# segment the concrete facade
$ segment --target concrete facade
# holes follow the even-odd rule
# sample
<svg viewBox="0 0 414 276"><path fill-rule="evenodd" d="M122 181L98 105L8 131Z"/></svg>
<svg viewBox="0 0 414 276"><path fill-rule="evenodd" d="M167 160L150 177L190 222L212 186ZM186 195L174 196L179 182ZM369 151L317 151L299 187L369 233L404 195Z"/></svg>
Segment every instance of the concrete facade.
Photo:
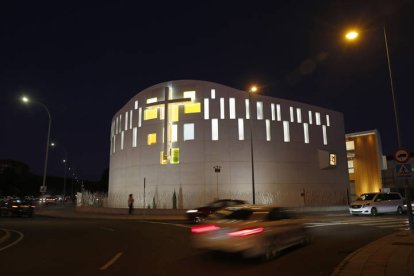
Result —
<svg viewBox="0 0 414 276"><path fill-rule="evenodd" d="M128 194L134 193L136 207L179 208L189 208L204 204L216 198L238 198L252 202L252 181L251 144L253 144L255 192L256 204L276 204L286 206L318 206L347 204L347 192L348 182L343 115L339 112L288 100L253 94L250 101L247 92L211 82L192 80L181 80L157 84L138 93L116 113L111 122L111 138L108 207L125 207ZM220 166L220 172L215 171L214 166Z"/></svg>

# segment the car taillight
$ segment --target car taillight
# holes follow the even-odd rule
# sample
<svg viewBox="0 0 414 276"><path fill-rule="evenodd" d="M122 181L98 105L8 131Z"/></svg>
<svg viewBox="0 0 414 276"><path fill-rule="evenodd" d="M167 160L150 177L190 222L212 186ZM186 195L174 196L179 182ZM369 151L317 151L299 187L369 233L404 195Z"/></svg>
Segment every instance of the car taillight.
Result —
<svg viewBox="0 0 414 276"><path fill-rule="evenodd" d="M228 233L229 236L238 237L242 237L251 235L258 234L264 231L264 228L262 227L258 227L260 228L253 228L243 229Z"/></svg>
<svg viewBox="0 0 414 276"><path fill-rule="evenodd" d="M191 228L191 232L195 234L198 234L213 231L220 229L221 228L213 224L205 224L207 225L194 226Z"/></svg>

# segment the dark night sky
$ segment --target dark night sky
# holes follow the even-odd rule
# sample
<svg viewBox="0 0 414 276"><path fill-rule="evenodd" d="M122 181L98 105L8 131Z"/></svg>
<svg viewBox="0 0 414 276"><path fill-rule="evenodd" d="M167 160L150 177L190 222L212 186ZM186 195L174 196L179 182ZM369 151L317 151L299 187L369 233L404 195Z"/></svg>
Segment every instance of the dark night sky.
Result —
<svg viewBox="0 0 414 276"><path fill-rule="evenodd" d="M45 104L52 115L52 139L59 145L50 151L49 174L63 175L63 166L60 162L65 151L82 179L98 180L103 170L109 166L109 136L112 116L131 98L140 91L157 83L179 79L196 79L216 82L239 89L245 89L254 81L262 86L261 93L325 107L344 113L346 133L375 129L379 129L385 154L391 154L397 146L395 126L382 27L387 28L403 144L414 151L414 130L411 122L413 99L411 88L414 41L414 17L413 2L404 0L376 1L326 1L239 1L145 1L117 2L117 4L89 3L85 1L78 5L71 1L9 1L0 7L0 159L11 159L26 162L34 173L42 174L47 130L47 113L38 105L23 106L18 99L23 93ZM348 26L361 26L361 40L351 45L341 38Z"/></svg>

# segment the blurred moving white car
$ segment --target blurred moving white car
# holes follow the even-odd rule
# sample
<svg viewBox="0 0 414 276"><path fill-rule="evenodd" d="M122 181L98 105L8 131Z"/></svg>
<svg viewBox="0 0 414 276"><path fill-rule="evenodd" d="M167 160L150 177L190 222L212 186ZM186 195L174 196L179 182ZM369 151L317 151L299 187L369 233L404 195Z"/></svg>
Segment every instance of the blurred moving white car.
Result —
<svg viewBox="0 0 414 276"><path fill-rule="evenodd" d="M281 207L253 205L242 205L224 208L209 216L205 224L191 227L193 247L203 249L236 253L241 252L244 257L251 257L262 256L266 259L271 259L279 255L281 251L289 247L299 244L307 244L310 240L309 234L306 230L302 219L296 219L291 217L286 209Z"/></svg>

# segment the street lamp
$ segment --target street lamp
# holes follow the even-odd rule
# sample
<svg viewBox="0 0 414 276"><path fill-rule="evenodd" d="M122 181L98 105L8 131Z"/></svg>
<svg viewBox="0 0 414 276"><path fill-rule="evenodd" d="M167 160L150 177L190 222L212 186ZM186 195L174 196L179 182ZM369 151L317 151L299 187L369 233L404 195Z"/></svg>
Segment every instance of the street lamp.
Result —
<svg viewBox="0 0 414 276"><path fill-rule="evenodd" d="M42 185L40 188L40 190L42 197L43 198L46 191L46 177L47 171L48 155L50 143L51 119L52 121L50 113L46 105L38 101L32 101L42 106L46 111L48 115L49 120L48 123L47 142L46 144L45 159L44 163L43 180ZM28 97L24 96L21 99L23 103L27 104L31 101Z"/></svg>
<svg viewBox="0 0 414 276"><path fill-rule="evenodd" d="M387 62L388 71L389 75L391 92L392 96L394 116L395 120L396 132L397 137L398 149L402 147L400 132L398 113L397 108L395 96L391 65L387 35L386 30L384 25L383 32ZM411 232L414 232L414 220L412 212L411 199L410 191L409 191L407 178L405 179L405 183L404 187L407 204L407 214ZM346 33L345 37L348 41L352 41L358 38L359 32L353 30Z"/></svg>
<svg viewBox="0 0 414 276"><path fill-rule="evenodd" d="M250 106L249 110L250 128L250 138L251 154L252 182L252 203L255 204L255 186L254 167L254 159L253 140L253 129L252 131L253 125L252 121L253 119L252 112L250 112L253 108L252 107L251 94L256 92L258 91L258 87L256 85L252 85L254 86L251 86L248 92L249 98L249 106Z"/></svg>

